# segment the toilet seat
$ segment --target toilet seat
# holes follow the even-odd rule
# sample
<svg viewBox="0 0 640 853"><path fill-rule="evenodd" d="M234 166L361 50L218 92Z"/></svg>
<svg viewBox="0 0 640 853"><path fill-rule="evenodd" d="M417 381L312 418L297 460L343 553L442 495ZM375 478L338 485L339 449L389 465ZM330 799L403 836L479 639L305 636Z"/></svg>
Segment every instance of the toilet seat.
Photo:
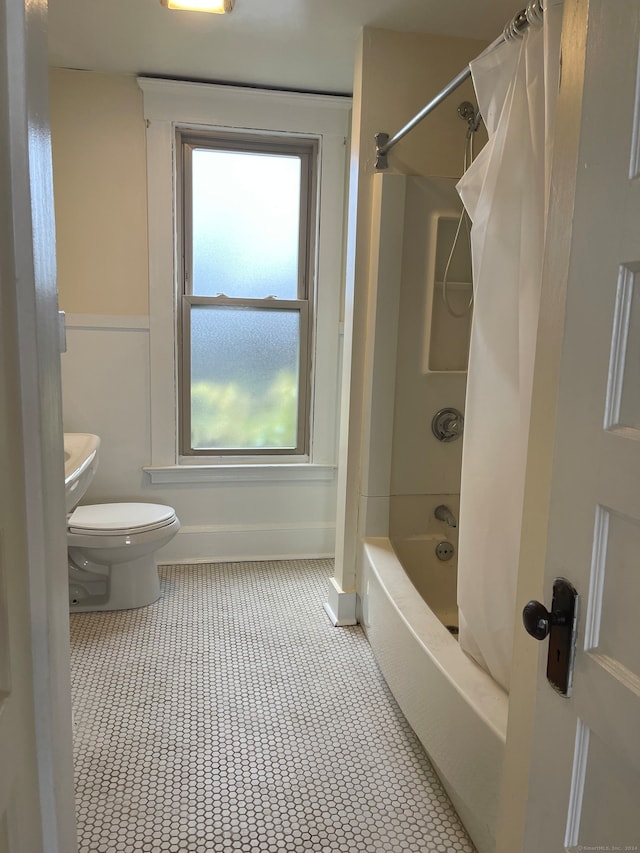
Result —
<svg viewBox="0 0 640 853"><path fill-rule="evenodd" d="M104 504L78 506L68 518L68 529L69 533L102 536L116 535L123 532L140 533L160 529L173 523L176 518L174 508L165 505L145 503L108 503Z"/></svg>

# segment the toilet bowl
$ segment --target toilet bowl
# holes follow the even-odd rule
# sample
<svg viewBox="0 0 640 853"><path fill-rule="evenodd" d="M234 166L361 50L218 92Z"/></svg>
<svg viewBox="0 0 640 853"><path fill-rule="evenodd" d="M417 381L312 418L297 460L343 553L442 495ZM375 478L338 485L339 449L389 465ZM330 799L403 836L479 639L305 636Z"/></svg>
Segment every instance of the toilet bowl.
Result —
<svg viewBox="0 0 640 853"><path fill-rule="evenodd" d="M173 508L165 505L145 503L107 503L103 504L79 506L67 517L67 538L69 562L69 602L71 611L80 612L137 608L153 603L161 595L155 555L156 551L168 543L180 529L180 523Z"/></svg>

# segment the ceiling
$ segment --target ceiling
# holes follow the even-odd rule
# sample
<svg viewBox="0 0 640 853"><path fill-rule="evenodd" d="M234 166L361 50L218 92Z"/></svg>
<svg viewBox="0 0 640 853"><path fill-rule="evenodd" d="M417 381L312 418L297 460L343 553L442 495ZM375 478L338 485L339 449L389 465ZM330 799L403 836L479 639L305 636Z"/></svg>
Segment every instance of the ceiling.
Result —
<svg viewBox="0 0 640 853"><path fill-rule="evenodd" d="M364 26L493 40L524 0L388 0L236 0L235 10L228 16L168 10L157 0L49 0L49 28L50 62L53 66L109 72L142 74L207 81L335 93L351 93L355 52L359 30Z"/></svg>

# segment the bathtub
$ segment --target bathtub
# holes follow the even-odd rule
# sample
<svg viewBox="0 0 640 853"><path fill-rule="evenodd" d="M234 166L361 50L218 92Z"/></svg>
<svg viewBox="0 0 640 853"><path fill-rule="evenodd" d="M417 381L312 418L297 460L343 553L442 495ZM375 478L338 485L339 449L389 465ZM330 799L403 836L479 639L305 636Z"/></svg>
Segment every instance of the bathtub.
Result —
<svg viewBox="0 0 640 853"><path fill-rule="evenodd" d="M435 558L435 546L444 536L425 534L411 536L396 542L396 551L388 538L366 538L361 541L362 593L362 624L382 672L401 709L422 743L479 853L492 853L495 849L495 834L506 733L508 698L504 691L460 649L455 634L457 611L455 604L455 563L451 567ZM399 554L408 567L408 573L404 571Z"/></svg>

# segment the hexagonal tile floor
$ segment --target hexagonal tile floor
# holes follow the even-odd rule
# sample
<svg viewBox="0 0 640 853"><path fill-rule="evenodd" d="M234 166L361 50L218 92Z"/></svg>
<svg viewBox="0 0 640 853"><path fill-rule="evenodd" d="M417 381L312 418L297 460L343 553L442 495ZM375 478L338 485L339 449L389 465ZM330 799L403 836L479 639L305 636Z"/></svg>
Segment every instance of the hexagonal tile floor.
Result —
<svg viewBox="0 0 640 853"><path fill-rule="evenodd" d="M161 567L163 595L154 605L139 610L71 615L72 667L79 853L229 853L294 853L311 851L319 853L473 853L473 847L424 752L388 690L360 627L336 629L330 625L322 606L333 564L326 559Z"/></svg>

